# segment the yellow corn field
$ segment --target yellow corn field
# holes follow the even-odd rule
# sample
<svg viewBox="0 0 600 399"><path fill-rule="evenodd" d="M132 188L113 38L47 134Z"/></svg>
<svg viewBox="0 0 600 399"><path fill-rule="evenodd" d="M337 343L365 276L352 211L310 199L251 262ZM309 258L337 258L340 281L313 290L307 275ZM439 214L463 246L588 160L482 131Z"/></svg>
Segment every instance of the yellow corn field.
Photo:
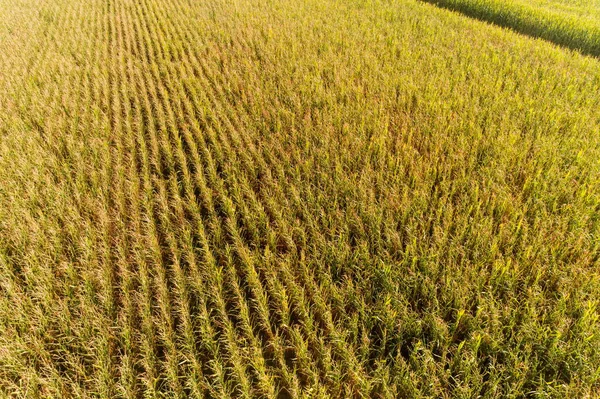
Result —
<svg viewBox="0 0 600 399"><path fill-rule="evenodd" d="M600 59L553 43L415 0L0 0L0 397L39 398L600 398Z"/></svg>

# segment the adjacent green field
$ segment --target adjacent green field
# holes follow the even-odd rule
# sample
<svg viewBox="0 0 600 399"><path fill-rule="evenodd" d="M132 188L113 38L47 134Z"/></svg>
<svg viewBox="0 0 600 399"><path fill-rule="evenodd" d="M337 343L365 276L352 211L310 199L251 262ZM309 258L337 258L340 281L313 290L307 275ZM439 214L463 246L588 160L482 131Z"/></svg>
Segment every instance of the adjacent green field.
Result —
<svg viewBox="0 0 600 399"><path fill-rule="evenodd" d="M417 1L305 0L0 0L0 394L7 397L58 398L92 397L105 398L342 398L456 398L598 397L600 379L600 61Z"/></svg>
<svg viewBox="0 0 600 399"><path fill-rule="evenodd" d="M600 1L596 0L509 0L505 3L527 4L546 11L558 12L578 17L578 18L598 21L597 17L600 17Z"/></svg>
<svg viewBox="0 0 600 399"><path fill-rule="evenodd" d="M458 11L470 16L510 28L522 33L547 40L565 47L573 49L589 55L600 56L600 2L596 0L422 0Z"/></svg>

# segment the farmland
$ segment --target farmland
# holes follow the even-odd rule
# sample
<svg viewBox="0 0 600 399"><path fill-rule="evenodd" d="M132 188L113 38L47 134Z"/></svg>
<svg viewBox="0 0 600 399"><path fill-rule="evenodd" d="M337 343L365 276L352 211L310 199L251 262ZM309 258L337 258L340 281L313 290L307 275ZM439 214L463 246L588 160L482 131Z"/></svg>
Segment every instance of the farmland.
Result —
<svg viewBox="0 0 600 399"><path fill-rule="evenodd" d="M0 396L36 398L342 398L451 398L598 397L600 383L600 61L574 45L566 48L416 0L204 0L0 0ZM575 14L552 10L568 19Z"/></svg>
<svg viewBox="0 0 600 399"><path fill-rule="evenodd" d="M460 11L466 15L503 26L524 34L541 38L565 47L598 57L600 56L600 3L596 0L587 1L575 0L422 0L453 10Z"/></svg>

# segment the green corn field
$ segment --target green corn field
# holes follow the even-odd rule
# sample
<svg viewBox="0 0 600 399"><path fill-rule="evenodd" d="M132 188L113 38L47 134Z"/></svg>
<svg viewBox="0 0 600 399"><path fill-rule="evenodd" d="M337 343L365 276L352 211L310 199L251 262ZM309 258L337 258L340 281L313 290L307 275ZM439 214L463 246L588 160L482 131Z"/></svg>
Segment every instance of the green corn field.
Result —
<svg viewBox="0 0 600 399"><path fill-rule="evenodd" d="M600 60L598 56L600 2L575 0L531 1L521 19L494 17L522 12L523 1L476 0L434 1L466 4L480 14L415 0L0 0L0 398L600 398ZM540 31L523 30L524 23L539 23Z"/></svg>

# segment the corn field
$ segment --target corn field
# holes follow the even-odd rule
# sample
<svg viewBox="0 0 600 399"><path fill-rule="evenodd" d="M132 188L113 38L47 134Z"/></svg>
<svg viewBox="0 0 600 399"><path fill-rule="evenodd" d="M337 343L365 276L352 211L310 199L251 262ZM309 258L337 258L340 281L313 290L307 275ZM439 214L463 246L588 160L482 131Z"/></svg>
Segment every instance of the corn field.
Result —
<svg viewBox="0 0 600 399"><path fill-rule="evenodd" d="M0 0L0 396L22 398L600 398L600 60L417 0Z"/></svg>
<svg viewBox="0 0 600 399"><path fill-rule="evenodd" d="M421 0L453 10L456 10L466 15L503 26L532 37L539 37L567 48L579 51L600 58L600 1L596 0Z"/></svg>

